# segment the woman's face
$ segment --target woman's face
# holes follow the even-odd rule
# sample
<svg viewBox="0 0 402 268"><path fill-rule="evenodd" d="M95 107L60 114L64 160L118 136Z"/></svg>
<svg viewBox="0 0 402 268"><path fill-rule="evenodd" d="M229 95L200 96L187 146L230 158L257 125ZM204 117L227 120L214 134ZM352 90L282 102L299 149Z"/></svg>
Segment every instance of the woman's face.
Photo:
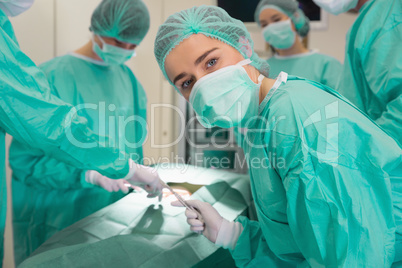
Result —
<svg viewBox="0 0 402 268"><path fill-rule="evenodd" d="M187 101L194 85L200 78L215 71L227 66L234 65L245 59L236 49L216 39L207 37L202 34L194 34L175 47L167 56L165 62L165 69L169 80L173 82ZM251 79L255 80L254 78L258 70L248 65L245 68Z"/></svg>
<svg viewBox="0 0 402 268"><path fill-rule="evenodd" d="M260 14L259 18L259 22L262 28L263 28L269 25L269 24L287 20L290 19L287 15L275 9L265 8ZM292 27L293 31L296 31L294 25L292 21Z"/></svg>

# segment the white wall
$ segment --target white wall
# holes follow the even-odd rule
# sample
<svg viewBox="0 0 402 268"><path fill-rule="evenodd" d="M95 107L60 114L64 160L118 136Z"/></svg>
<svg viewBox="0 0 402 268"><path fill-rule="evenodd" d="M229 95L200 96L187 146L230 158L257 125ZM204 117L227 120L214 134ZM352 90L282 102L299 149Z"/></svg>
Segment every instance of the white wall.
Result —
<svg viewBox="0 0 402 268"><path fill-rule="evenodd" d="M100 0L41 0L35 2L34 6L28 11L20 16L12 19L16 34L22 49L38 64L50 59L58 55L62 55L79 47L89 40L90 34L88 30L91 13ZM152 104L167 103L176 104L176 95L162 76L153 54L153 44L158 26L173 12L196 5L207 4L213 4L217 0L144 0L150 10L151 18L151 29L137 51L138 56L128 63L146 90L150 109ZM356 18L352 13L336 16L329 15L329 26L327 30L321 31L312 31L309 36L309 46L323 53L332 55L343 63L346 32ZM174 139L179 129L175 124L174 115L171 111L156 109L153 114L149 114L148 121L151 117L155 120L151 126L154 130L153 142L157 144L165 144ZM5 254L4 267L9 268L14 267L13 260L10 211L11 213L10 201L8 210L5 243ZM156 159L161 156L168 156L172 149L159 149L151 148L151 139L145 146L145 155ZM252 35L259 47L263 46L261 35L257 32ZM7 182L10 182L10 172L8 168Z"/></svg>
<svg viewBox="0 0 402 268"><path fill-rule="evenodd" d="M346 13L336 16L329 14L328 23L328 30L317 30L309 32L309 49L317 49L321 53L333 56L341 62L343 63L344 59L345 52L346 34L348 30L356 19L357 14Z"/></svg>

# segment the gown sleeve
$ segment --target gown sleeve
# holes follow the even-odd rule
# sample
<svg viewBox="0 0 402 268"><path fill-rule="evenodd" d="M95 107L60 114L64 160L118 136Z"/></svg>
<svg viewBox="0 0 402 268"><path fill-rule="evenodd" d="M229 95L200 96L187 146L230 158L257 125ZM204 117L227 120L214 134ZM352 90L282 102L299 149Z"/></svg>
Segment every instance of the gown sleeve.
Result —
<svg viewBox="0 0 402 268"><path fill-rule="evenodd" d="M72 106L65 103L51 94L47 79L43 72L21 51L18 44L0 27L0 89L2 95L0 101L0 127L19 141L41 150L50 156L81 169L91 169L96 170L111 178L122 178L128 173L129 167L127 155L115 148L106 147L108 137L100 137L92 132L87 126L87 120L77 115L76 110Z"/></svg>

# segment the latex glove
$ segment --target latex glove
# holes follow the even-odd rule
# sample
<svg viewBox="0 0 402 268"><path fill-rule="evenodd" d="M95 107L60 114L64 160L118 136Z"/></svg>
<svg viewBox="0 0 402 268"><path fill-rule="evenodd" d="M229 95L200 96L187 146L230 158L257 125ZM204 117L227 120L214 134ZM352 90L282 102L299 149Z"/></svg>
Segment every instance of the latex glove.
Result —
<svg viewBox="0 0 402 268"><path fill-rule="evenodd" d="M187 205L197 210L201 214L203 222L196 218L198 217L197 213L192 210L186 209L185 214L186 215L188 224L191 226L190 229L195 232L201 232L205 237L218 246L222 247L226 249L234 249L244 227L238 222L230 222L222 217L215 208L214 208L208 203L197 200L186 200ZM170 205L180 207L184 206L178 201L174 201Z"/></svg>
<svg viewBox="0 0 402 268"><path fill-rule="evenodd" d="M128 193L129 189L128 188L125 184L129 184L127 180L123 179L111 179L93 170L88 170L85 175L85 178L87 182L97 186L101 187L109 192L116 192L121 191L124 193Z"/></svg>
<svg viewBox="0 0 402 268"><path fill-rule="evenodd" d="M125 178L130 184L139 186L144 189L148 192L148 197L150 198L158 196L160 202L162 198L162 192L164 185L159 176L156 169L147 166L141 165L136 163L130 159L130 169L129 173Z"/></svg>

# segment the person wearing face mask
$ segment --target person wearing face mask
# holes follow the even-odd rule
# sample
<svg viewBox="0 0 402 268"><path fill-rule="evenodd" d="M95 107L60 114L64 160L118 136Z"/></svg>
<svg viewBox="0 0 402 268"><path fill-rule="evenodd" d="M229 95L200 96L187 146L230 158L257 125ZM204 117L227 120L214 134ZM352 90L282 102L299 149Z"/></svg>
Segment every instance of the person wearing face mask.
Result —
<svg viewBox="0 0 402 268"><path fill-rule="evenodd" d="M306 49L300 39L308 35L309 29L309 20L305 15L302 10L298 8L298 3L294 0L261 0L257 6L255 13L255 20L262 29L262 33L265 40L274 48L275 54L268 61L271 67L270 76L275 79L282 70L292 75L300 76L305 78L319 82L332 88L335 88L337 82L343 65L335 58Z"/></svg>
<svg viewBox="0 0 402 268"><path fill-rule="evenodd" d="M360 13L348 32L346 42L344 67L337 86L342 94L350 100L359 108L367 114L402 146L402 51L401 47L402 41L402 1L398 0L335 0L314 0L315 3L327 11L336 15L352 9Z"/></svg>
<svg viewBox="0 0 402 268"><path fill-rule="evenodd" d="M72 53L51 60L39 66L46 74L51 87L51 93L66 102L77 107L78 113L88 120L90 128L96 133L109 136L112 144L119 147L137 163L142 163L143 154L142 144L146 136L146 109L147 101L144 89L131 70L124 63L135 55L135 49L141 42L149 30L150 20L148 9L142 0L103 0L92 14L90 30L94 33L92 40ZM88 175L85 170L66 164L46 153L14 139L10 149L10 165L13 171L12 189L13 207L13 221L15 261L17 265L25 259L38 247L55 233L94 212L120 199L128 190L124 180L112 180L95 172Z"/></svg>
<svg viewBox="0 0 402 268"><path fill-rule="evenodd" d="M252 221L245 217L240 217L232 223L220 215L219 209L198 200L188 200L187 204L197 209L201 217L192 210L186 210L187 221L194 232L200 232L216 245L229 249L238 267L390 267L392 263L402 260L398 255L399 236L402 224L401 202L402 160L402 148L369 118L335 90L318 82L282 73L275 79L269 78L269 64L260 59L253 50L253 42L243 23L230 17L223 9L213 6L200 6L178 12L170 16L159 28L155 41L155 56L163 74L175 88L192 106L204 127L246 127L248 130L244 145L258 221Z"/></svg>
<svg viewBox="0 0 402 268"><path fill-rule="evenodd" d="M12 26L8 16L15 16L26 10L33 4L34 0L0 0L0 86L1 90L0 107L0 156L2 163L0 167L0 196L1 200L0 221L0 267L2 266L4 233L7 205L7 198L5 168L5 134L9 133L16 140L23 142L33 148L39 149L50 156L81 170L86 170L83 177L94 183L101 184L111 180L108 178L125 178L129 183L142 185L150 193L150 197L157 195L162 190L163 186L156 171L147 167L134 163L125 152L112 144L110 137L97 135L91 130L87 119L78 115L77 108L61 100L50 93L50 86L44 73L21 51ZM117 183L113 185L124 189L124 185ZM57 172L58 166L52 166L53 170ZM27 167L25 163L21 162L22 168ZM65 207L59 207L60 212L64 211ZM21 157L26 156L21 151Z"/></svg>

